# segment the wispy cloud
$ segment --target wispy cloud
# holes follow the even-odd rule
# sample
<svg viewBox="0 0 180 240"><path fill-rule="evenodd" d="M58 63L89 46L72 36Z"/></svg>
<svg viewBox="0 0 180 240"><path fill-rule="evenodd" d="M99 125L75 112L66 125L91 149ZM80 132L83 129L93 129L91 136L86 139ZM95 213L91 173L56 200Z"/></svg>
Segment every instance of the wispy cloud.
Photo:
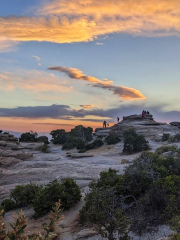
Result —
<svg viewBox="0 0 180 240"><path fill-rule="evenodd" d="M20 70L16 72L8 72L0 73L0 91L12 91L16 89L21 89L26 91L43 92L50 92L48 91L55 92L68 92L72 91L72 88L67 84L62 82L64 81L57 76L53 76L50 74L40 71L24 71Z"/></svg>
<svg viewBox="0 0 180 240"><path fill-rule="evenodd" d="M58 66L60 67L49 67L48 69L52 71L58 71L64 73L70 77L70 78L75 79L83 80L87 81L91 83L93 87L96 87L109 90L109 91L113 92L113 94L117 95L122 98L126 100L137 99L145 99L146 97L139 91L135 89L122 86L117 86L112 84L112 81L110 81L106 79L103 81L97 78L85 75L81 70L74 68L69 68Z"/></svg>
<svg viewBox="0 0 180 240"><path fill-rule="evenodd" d="M97 42L96 45L103 45L105 44L101 43Z"/></svg>
<svg viewBox="0 0 180 240"><path fill-rule="evenodd" d="M160 36L168 36L173 35L180 36L180 4L179 0L157 0L144 1L136 0L103 0L99 1L95 0L55 0L51 1L47 1L37 8L37 17L22 16L20 17L13 16L5 17L0 17L0 31L1 35L0 42L0 51L9 51L11 43L7 43L3 40L6 39L16 42L31 41L46 41L60 43L68 43L90 41L94 40L99 36L114 33L126 33L134 35L151 37Z"/></svg>
<svg viewBox="0 0 180 240"><path fill-rule="evenodd" d="M92 105L80 105L80 107L87 109L93 108L94 107L93 103Z"/></svg>
<svg viewBox="0 0 180 240"><path fill-rule="evenodd" d="M32 56L34 59L35 57L37 61L40 61L42 59L40 57L33 55Z"/></svg>

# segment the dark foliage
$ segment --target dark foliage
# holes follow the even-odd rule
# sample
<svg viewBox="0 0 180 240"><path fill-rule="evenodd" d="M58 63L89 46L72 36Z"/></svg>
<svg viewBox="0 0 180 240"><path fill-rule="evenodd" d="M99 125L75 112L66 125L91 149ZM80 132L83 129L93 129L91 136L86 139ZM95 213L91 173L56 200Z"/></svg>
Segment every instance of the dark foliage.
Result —
<svg viewBox="0 0 180 240"><path fill-rule="evenodd" d="M102 140L100 139L96 139L91 143L90 143L85 146L86 150L88 150L95 149L100 147L104 144Z"/></svg>
<svg viewBox="0 0 180 240"><path fill-rule="evenodd" d="M12 190L10 194L10 198L13 199L18 207L23 207L27 206L32 203L33 200L35 195L36 195L41 191L42 187L43 186L39 186L35 184L30 183L32 184L23 185L19 185L15 187L16 188Z"/></svg>
<svg viewBox="0 0 180 240"><path fill-rule="evenodd" d="M23 133L19 139L20 142L36 142L37 140L37 136L39 135L35 132L31 131L29 132Z"/></svg>
<svg viewBox="0 0 180 240"><path fill-rule="evenodd" d="M37 138L37 142L44 142L45 144L49 144L48 137L46 136L41 136Z"/></svg>
<svg viewBox="0 0 180 240"><path fill-rule="evenodd" d="M135 153L137 152L144 151L149 149L148 142L144 137L143 135L138 135L134 129L131 129L127 131L124 134L124 147L123 152L125 152L129 154Z"/></svg>
<svg viewBox="0 0 180 240"><path fill-rule="evenodd" d="M35 197L35 198L32 203L35 213L34 217L37 218L43 216L50 211L53 205L60 199L61 199L62 209L66 210L73 206L80 200L81 196L80 190L78 186L74 180L70 179L65 179L67 180L63 180L60 184L57 180L55 180L44 186L44 187Z"/></svg>
<svg viewBox="0 0 180 240"><path fill-rule="evenodd" d="M87 142L92 140L92 135L93 129L91 127L87 127L87 128L81 125L76 126L74 129L71 129L70 135L74 137L83 141L83 142Z"/></svg>
<svg viewBox="0 0 180 240"><path fill-rule="evenodd" d="M117 136L110 135L106 137L105 141L108 145L115 144L121 141Z"/></svg>
<svg viewBox="0 0 180 240"><path fill-rule="evenodd" d="M0 130L0 133L2 133L2 130Z"/></svg>
<svg viewBox="0 0 180 240"><path fill-rule="evenodd" d="M77 152L80 153L85 153L86 151L86 149L81 149Z"/></svg>
<svg viewBox="0 0 180 240"><path fill-rule="evenodd" d="M1 204L0 209L2 209L6 212L17 208L17 206L15 202L16 201L14 201L11 199L6 199L2 201Z"/></svg>
<svg viewBox="0 0 180 240"><path fill-rule="evenodd" d="M65 144L67 140L67 134L64 129L59 129L51 131L50 135L52 135L52 139L51 141L55 144Z"/></svg>
<svg viewBox="0 0 180 240"><path fill-rule="evenodd" d="M168 141L173 143L174 142L180 142L180 134L176 134L175 136L170 136L168 140Z"/></svg>
<svg viewBox="0 0 180 240"><path fill-rule="evenodd" d="M168 133L163 133L162 140L163 142L168 140L170 136L170 134Z"/></svg>

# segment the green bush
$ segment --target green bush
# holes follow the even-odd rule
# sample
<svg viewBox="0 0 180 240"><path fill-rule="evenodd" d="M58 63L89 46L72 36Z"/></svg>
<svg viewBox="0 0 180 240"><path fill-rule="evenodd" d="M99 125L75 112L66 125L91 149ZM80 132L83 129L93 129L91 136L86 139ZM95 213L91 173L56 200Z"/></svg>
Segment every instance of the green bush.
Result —
<svg viewBox="0 0 180 240"><path fill-rule="evenodd" d="M76 126L74 129L71 129L70 135L74 137L83 141L84 142L88 142L92 140L92 135L93 129L91 127L87 127L87 128L81 125Z"/></svg>
<svg viewBox="0 0 180 240"><path fill-rule="evenodd" d="M68 137L65 143L66 144L63 144L62 150L69 150L77 147L77 139L73 137L69 136Z"/></svg>
<svg viewBox="0 0 180 240"><path fill-rule="evenodd" d="M1 206L0 209L2 209L6 212L17 208L17 206L15 202L16 201L14 201L11 199L6 199L1 202Z"/></svg>
<svg viewBox="0 0 180 240"><path fill-rule="evenodd" d="M51 141L55 144L65 144L67 140L67 134L64 129L59 129L51 131L50 135L52 135L52 137Z"/></svg>
<svg viewBox="0 0 180 240"><path fill-rule="evenodd" d="M180 142L180 134L176 134L175 136L170 136L168 140L168 141L172 143L175 142Z"/></svg>
<svg viewBox="0 0 180 240"><path fill-rule="evenodd" d="M19 139L20 142L36 142L37 140L37 136L39 135L35 132L33 131L29 131L31 132L27 132L22 134L21 135Z"/></svg>
<svg viewBox="0 0 180 240"><path fill-rule="evenodd" d="M96 139L91 143L90 143L85 146L86 150L88 150L95 149L100 147L104 144L102 140L100 139Z"/></svg>
<svg viewBox="0 0 180 240"><path fill-rule="evenodd" d="M168 133L163 133L162 140L163 142L168 140L170 136L170 134Z"/></svg>
<svg viewBox="0 0 180 240"><path fill-rule="evenodd" d="M41 136L37 138L37 142L44 142L45 144L49 144L48 137L46 136Z"/></svg>
<svg viewBox="0 0 180 240"><path fill-rule="evenodd" d="M47 144L43 144L45 145L40 146L40 151L44 153L50 153L49 148Z"/></svg>
<svg viewBox="0 0 180 240"><path fill-rule="evenodd" d="M119 141L120 143L120 139L118 137L111 135L110 135L105 138L105 142L109 145L118 143Z"/></svg>
<svg viewBox="0 0 180 240"><path fill-rule="evenodd" d="M124 133L124 145L123 152L125 152L129 154L135 153L137 152L144 151L149 149L148 142L144 137L143 135L138 135L134 129L130 129Z"/></svg>
<svg viewBox="0 0 180 240"><path fill-rule="evenodd" d="M1 133L4 131L0 130L0 134Z"/></svg>
<svg viewBox="0 0 180 240"><path fill-rule="evenodd" d="M164 146L157 148L155 152L160 155L161 154L165 152L167 152L171 151L176 152L178 149L178 147L174 145L168 146L170 145L165 145L167 146Z"/></svg>
<svg viewBox="0 0 180 240"><path fill-rule="evenodd" d="M41 191L42 187L32 183L25 185L19 185L15 187L16 188L12 190L10 194L10 198L14 200L16 204L17 207L24 207L30 205L28 204L32 204L32 202L35 196Z"/></svg>
<svg viewBox="0 0 180 240"><path fill-rule="evenodd" d="M85 198L85 204L80 212L80 221L83 225L84 223L89 222L98 226L99 232L102 236L112 240L116 239L115 235L118 233L120 235L120 239L129 239L127 234L128 230L128 225L129 223L126 217L121 209L123 203L124 204L122 196L118 194L117 190L119 189L119 185L122 185L122 177L117 174L115 170L109 169L109 172L102 172L100 175L100 179L96 181L91 182L89 186L90 191L88 193Z"/></svg>
<svg viewBox="0 0 180 240"><path fill-rule="evenodd" d="M32 202L32 205L34 209L35 213L34 217L37 218L43 216L50 211L53 205L60 199L61 199L62 209L66 210L73 206L80 200L81 196L80 190L78 186L74 180L70 179L66 179L61 182L61 183L56 180L55 180L44 186L42 190L37 194L36 195Z"/></svg>
<svg viewBox="0 0 180 240"><path fill-rule="evenodd" d="M83 140L79 139L78 139L76 147L78 149L76 150L85 149L85 142Z"/></svg>
<svg viewBox="0 0 180 240"><path fill-rule="evenodd" d="M77 152L80 153L85 153L86 151L86 149L81 149Z"/></svg>

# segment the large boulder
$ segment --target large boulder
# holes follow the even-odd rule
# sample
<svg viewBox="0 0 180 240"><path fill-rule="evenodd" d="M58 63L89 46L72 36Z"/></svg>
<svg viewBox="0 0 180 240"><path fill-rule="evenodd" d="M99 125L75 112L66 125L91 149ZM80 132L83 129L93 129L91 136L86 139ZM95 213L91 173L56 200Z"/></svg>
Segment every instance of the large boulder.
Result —
<svg viewBox="0 0 180 240"><path fill-rule="evenodd" d="M141 120L142 118L142 114L134 114L136 115L125 116L127 117L123 116L123 120ZM153 120L153 115L146 115L144 118L144 119Z"/></svg>
<svg viewBox="0 0 180 240"><path fill-rule="evenodd" d="M170 122L169 124L173 126L178 126L176 127L180 128L180 122Z"/></svg>

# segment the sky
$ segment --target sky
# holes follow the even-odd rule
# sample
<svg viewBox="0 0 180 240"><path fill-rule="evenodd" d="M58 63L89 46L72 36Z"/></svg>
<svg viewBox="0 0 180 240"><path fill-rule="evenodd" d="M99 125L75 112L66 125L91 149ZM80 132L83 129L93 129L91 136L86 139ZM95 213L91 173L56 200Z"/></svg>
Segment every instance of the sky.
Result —
<svg viewBox="0 0 180 240"><path fill-rule="evenodd" d="M124 115L141 114L142 110L148 110L153 115L155 120L163 122L180 121L180 0L100 0L33 0L29 1L19 0L0 1L0 129L21 132L32 130L39 132L49 132L53 130L63 128L68 131L76 125L90 126L94 128L102 127L102 123L105 119L111 126L115 123L118 116L121 121Z"/></svg>

